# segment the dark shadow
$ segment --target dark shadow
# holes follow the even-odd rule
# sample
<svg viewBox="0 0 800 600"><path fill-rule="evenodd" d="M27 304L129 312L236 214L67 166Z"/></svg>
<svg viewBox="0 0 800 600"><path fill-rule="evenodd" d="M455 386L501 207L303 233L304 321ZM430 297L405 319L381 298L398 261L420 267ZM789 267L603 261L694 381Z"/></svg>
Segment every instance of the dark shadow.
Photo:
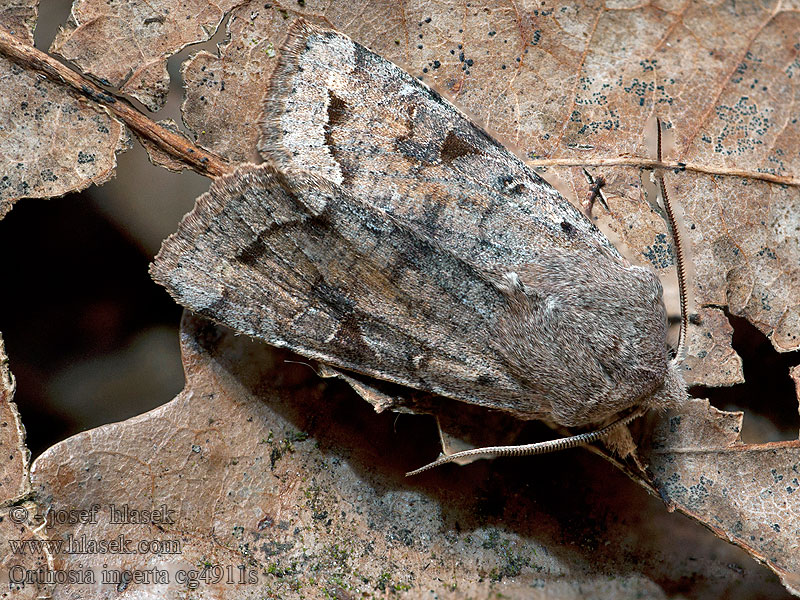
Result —
<svg viewBox="0 0 800 600"><path fill-rule="evenodd" d="M34 457L65 437L98 425L127 418L167 401L180 389L181 382L176 380L174 389L165 389L161 398L140 397L138 405L125 407L100 402L88 419L77 419L74 412L54 395L53 381L64 370L93 359L107 357L126 348L135 335L155 326L176 328L181 311L149 278L147 271L149 260L132 241L99 215L86 194L76 194L53 200L22 200L0 223L0 256L4 256L3 292L0 296L0 331L4 338L11 370L17 381L15 399L27 431L27 444ZM111 380L120 375L113 372L101 372L96 375ZM176 343L173 360L178 360Z"/></svg>

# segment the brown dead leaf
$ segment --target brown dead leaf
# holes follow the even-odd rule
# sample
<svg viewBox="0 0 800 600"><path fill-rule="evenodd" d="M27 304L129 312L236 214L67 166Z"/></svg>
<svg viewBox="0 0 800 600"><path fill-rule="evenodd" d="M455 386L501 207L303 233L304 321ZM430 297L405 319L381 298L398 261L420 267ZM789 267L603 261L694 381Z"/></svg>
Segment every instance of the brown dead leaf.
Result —
<svg viewBox="0 0 800 600"><path fill-rule="evenodd" d="M128 147L128 137L123 125L98 106L69 92L66 88L0 56L0 184L0 219L8 212L16 200L23 197L49 198L84 189L92 183L101 184L113 176L117 153ZM36 3L28 7L22 2L6 2L0 9L0 26L9 31L17 31L28 44L32 43Z"/></svg>
<svg viewBox="0 0 800 600"><path fill-rule="evenodd" d="M534 473L520 477L517 462L443 470L409 484L400 473L429 459L435 450L395 434L393 419L374 415L339 388L325 388L278 363L274 351L191 319L182 333L188 386L172 403L135 419L82 434L52 448L36 461L33 474L38 514L100 504L149 509L165 506L181 512L174 524L54 523L39 533L37 520L1 520L3 548L9 539L39 536L179 541L182 553L82 554L11 556L4 565L37 564L100 574L102 569L198 569L198 565L217 565L256 574L253 597L435 591L441 597L484 596L496 591L513 596L582 594L661 597L682 592L681 580L692 580L693 594L748 597L776 587L741 554L678 516L663 514L655 500L635 496L617 473L597 475L598 464L562 457L537 458ZM680 200L695 266L694 289L701 318L690 339L687 377L691 383L722 385L741 380L740 361L730 347L731 329L722 309L744 316L769 335L779 351L798 348L798 264L798 123L792 112L798 92L797 10L787 4L561 4L518 11L493 3L320 3L311 0L294 5L248 3L233 12L220 59L204 52L185 64L185 119L204 144L237 161L253 158L261 97L286 29L297 14L340 30L433 83L527 157L560 176L580 200L589 187L578 164L607 179L611 226L642 262L671 271L671 241L648 192L649 172L638 164L655 158L646 132L654 114L670 125L675 139L667 159L687 163L686 171L666 173L673 199ZM657 433L646 452L654 477L627 470L637 481L769 565L792 591L797 591L797 516L791 503L797 452L796 442L751 446L737 443L738 417L689 400L680 412L656 423ZM12 197L57 195L108 176L124 135L118 122L47 83L9 68L15 92L0 94L17 117L9 122L21 129L0 152L15 159L2 172L25 171L5 185ZM151 4L76 1L71 22L54 46L86 71L157 108L165 85L164 59L191 41L207 38L230 6L196 4L167 9ZM134 580L108 587L130 597L157 588ZM210 593L240 598L244 587L217 582ZM55 586L54 597L82 596L86 588L78 584ZM108 149L102 160L86 161L85 144ZM761 172L796 178L784 186L758 178ZM721 557L698 566L687 553ZM185 583L163 594L188 592Z"/></svg>
<svg viewBox="0 0 800 600"><path fill-rule="evenodd" d="M794 383L795 384L796 394L800 405L800 366L797 366L790 369L790 376ZM799 407L799 413L800 411L800 406Z"/></svg>
<svg viewBox="0 0 800 600"><path fill-rule="evenodd" d="M38 514L37 506L32 500L23 503L0 507L0 543L4 551L0 554L0 587L3 598L12 598L19 600L49 598L49 593L53 586L48 584L44 575L52 564L52 556L41 544L38 525L31 517ZM36 580L35 575L26 581L26 574L42 574L41 580Z"/></svg>
<svg viewBox="0 0 800 600"><path fill-rule="evenodd" d="M798 303L800 279L800 238L797 234L800 229L800 188L783 186L744 178L699 175L692 177L673 177L675 194L681 198L687 215L685 225L689 232L696 273L694 289L698 304L705 307L726 307L732 314L745 317L770 338L774 347L780 351L796 350L800 342L800 307ZM800 135L794 142L800 145Z"/></svg>
<svg viewBox="0 0 800 600"><path fill-rule="evenodd" d="M125 127L100 108L85 99L75 97L63 87L42 78L0 57L0 128L4 133L0 140L0 217L4 216L19 198L50 198L81 190L92 184L100 185L113 176L116 163L116 153L127 149L129 142Z"/></svg>
<svg viewBox="0 0 800 600"><path fill-rule="evenodd" d="M25 445L25 430L13 400L15 388L15 382L8 365L8 358L6 354L2 337L0 337L0 506L4 506L19 500L30 492L29 471L29 453Z"/></svg>
<svg viewBox="0 0 800 600"><path fill-rule="evenodd" d="M75 0L69 19L52 44L50 51L77 65L86 74L136 98L153 112L163 106L169 87L169 76L166 69L167 58L189 44L205 41L212 36L226 12L236 5L237 0L223 0L216 2L193 0L176 3L168 0L158 1L107 2L100 0Z"/></svg>
<svg viewBox="0 0 800 600"><path fill-rule="evenodd" d="M754 594L781 595L776 582L738 550L678 515L664 512L659 503L601 461L581 452L537 458L522 475L519 460L444 469L413 481L402 477L409 465L420 464L434 446L416 441L433 433L419 417L398 421L390 414L379 415L342 385L326 386L307 366L284 363L288 355L191 316L185 317L181 337L187 380L186 389L169 404L136 418L85 432L49 449L34 462L32 477L39 514L61 515L98 506L94 522L72 524L51 519L42 534L50 540L125 541L131 553L55 552L51 568L93 574L99 580L106 573L129 569L132 577L92 588L76 583L54 586L52 598L85 597L87 589L107 590L122 597L206 595L221 598L381 597L385 595L450 598L503 596L521 598L644 597L665 598L681 592L690 580L692 594L744 598ZM157 524L111 523L111 503L117 509L159 510L169 518ZM142 582L158 572L170 581L168 585ZM195 589L176 578L194 575Z"/></svg>
<svg viewBox="0 0 800 600"><path fill-rule="evenodd" d="M567 143L592 147L584 155L615 156L614 142L630 127L631 114L644 139L644 117L655 112L674 129L673 160L703 167L709 173L683 172L667 175L673 198L684 204L684 221L695 265L694 294L699 307L726 308L735 315L744 316L769 337L780 352L798 349L800 326L797 306L800 256L797 232L800 197L797 185L787 187L758 180L758 172L795 177L800 169L800 125L791 106L798 95L798 15L792 7L778 3L727 5L726 11L695 3L662 15L644 9L638 16L650 16L636 26L659 31L657 43L642 47L617 64L615 79L587 76L594 84L577 96L576 105L590 105L566 131ZM724 362L716 362L706 347L689 346L692 361L707 363L701 372L717 374L714 378L689 379L693 383L734 383L742 376L732 369L728 350L716 355ZM664 230L625 227L620 218L616 230L634 247L639 248L654 268L669 267L646 251ZM702 321L693 340L707 335L719 342L729 335L720 319ZM636 200L639 174L630 171L623 186L609 190ZM727 174L729 169L754 173L752 177L738 177ZM607 56L612 49L599 34L599 45ZM631 50L628 38L616 54ZM650 211L646 203L639 201L637 212ZM550 156L565 155L556 147ZM643 104L639 111L634 104L637 99ZM661 28L654 19L665 22Z"/></svg>
<svg viewBox="0 0 800 600"><path fill-rule="evenodd" d="M255 161L257 157L256 144L260 131L259 118L262 110L260 99L264 93L275 63L275 58L290 22L285 13L274 7L267 8L261 3L247 3L232 12L228 21L226 42L219 46L220 57L204 51L199 52L183 63L182 71L186 92L182 110L186 125L193 132L201 145L235 162Z"/></svg>
<svg viewBox="0 0 800 600"><path fill-rule="evenodd" d="M23 571L47 567L47 556L39 549L32 548L30 552L15 554L8 541L39 539L35 531L36 523L29 517L37 511L32 501L23 501L31 492L29 473L29 452L25 444L25 430L13 401L15 382L9 366L2 337L0 337L0 546L3 550L0 554L0 589L3 597L10 595L18 599L39 598L46 586L34 585L21 585L11 581Z"/></svg>
<svg viewBox="0 0 800 600"><path fill-rule="evenodd" d="M645 444L650 448L643 455L649 461L653 486L672 509L676 508L702 522L719 536L740 546L777 573L786 587L795 594L800 594L800 550L797 543L800 518L795 492L800 493L800 441L791 441L762 444L742 444L739 440L743 414L720 411L710 406L706 400L688 399L685 403L659 420Z"/></svg>
<svg viewBox="0 0 800 600"><path fill-rule="evenodd" d="M696 312L704 327L690 327L687 344L692 350L685 358L682 365L685 380L691 385L701 385L713 387L730 385L734 383L742 383L744 379L742 372L742 361L731 346L733 329L727 317L720 308L700 308Z"/></svg>
<svg viewBox="0 0 800 600"><path fill-rule="evenodd" d="M38 12L38 0L0 0L0 23L13 35L19 39L33 46L34 40L34 33Z"/></svg>

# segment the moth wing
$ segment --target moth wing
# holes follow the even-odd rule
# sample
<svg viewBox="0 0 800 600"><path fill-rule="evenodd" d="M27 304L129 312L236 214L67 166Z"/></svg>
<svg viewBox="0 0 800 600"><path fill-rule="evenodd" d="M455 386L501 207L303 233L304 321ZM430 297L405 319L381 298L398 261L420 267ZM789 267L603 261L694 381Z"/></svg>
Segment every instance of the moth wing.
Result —
<svg viewBox="0 0 800 600"><path fill-rule="evenodd" d="M419 231L481 272L484 278L499 280L510 277L524 284L527 310L516 312L513 301L502 306L489 344L526 390L532 406L557 407L549 416L564 425L581 425L640 401L663 381L667 363L661 296L653 291L655 277L641 279L597 228L520 160L436 92L391 63L340 33L299 22L292 26L264 101L262 138L258 149L288 171L311 169L341 186L362 202L372 204L412 230ZM553 257L560 257L560 269L548 269Z"/></svg>
<svg viewBox="0 0 800 600"><path fill-rule="evenodd" d="M308 170L346 188L354 196L377 207L433 239L472 264L484 268L500 265L507 268L534 262L539 248L556 247L566 251L574 244L619 256L612 244L557 191L442 96L400 68L338 32L321 29L299 20L290 30L264 102L262 134L258 149L286 171Z"/></svg>
<svg viewBox="0 0 800 600"><path fill-rule="evenodd" d="M395 221L380 210L352 198L328 181L298 173L288 178L267 164L241 166L233 175L217 179L182 222L177 232L167 239L151 267L151 274L179 303L200 314L276 346L287 347L307 357L370 376L477 404L503 409L525 418L542 418L550 408L536 405L490 349L489 341L495 318L505 301L499 291L468 264L423 235Z"/></svg>

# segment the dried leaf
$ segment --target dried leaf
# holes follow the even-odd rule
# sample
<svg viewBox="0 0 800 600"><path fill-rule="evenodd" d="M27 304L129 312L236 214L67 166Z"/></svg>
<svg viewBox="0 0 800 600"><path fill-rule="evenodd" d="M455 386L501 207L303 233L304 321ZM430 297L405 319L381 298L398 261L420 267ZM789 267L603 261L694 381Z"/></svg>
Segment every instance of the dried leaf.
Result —
<svg viewBox="0 0 800 600"><path fill-rule="evenodd" d="M189 44L207 40L212 36L226 12L236 5L237 0L223 0L215 3L204 0L193 0L177 3L167 0L157 1L107 2L103 0L75 0L69 20L59 33L50 51L74 63L85 73L136 98L152 111L158 110L165 103L169 85L169 76L166 69L167 58Z"/></svg>
<svg viewBox="0 0 800 600"><path fill-rule="evenodd" d="M649 440L650 452L644 453L653 475L653 484L667 504L701 521L719 536L742 547L777 573L786 587L795 594L800 594L800 550L797 544L797 532L800 528L800 511L794 494L800 491L800 440L763 444L742 444L739 439L743 414L715 410L706 400L688 399L685 403L658 421Z"/></svg>
<svg viewBox="0 0 800 600"><path fill-rule="evenodd" d="M0 23L10 33L19 39L33 46L34 40L34 33L38 12L38 0L0 0Z"/></svg>
<svg viewBox="0 0 800 600"><path fill-rule="evenodd" d="M0 534L0 547L3 551L0 555L0 589L9 590L15 599L40 598L46 586L34 585L21 585L11 582L12 578L27 570L46 568L48 559L43 552L35 550L22 554L16 554L10 549L9 541L39 539L35 529L37 524L30 516L36 514L36 505L30 501L22 502L31 492L29 466L30 454L25 444L25 430L14 402L15 380L10 370L3 340L0 336L0 459Z"/></svg>
<svg viewBox="0 0 800 600"><path fill-rule="evenodd" d="M659 501L630 487L632 483L588 455L567 453L537 460L535 475L520 477L518 463L510 462L443 470L409 484L402 471L428 451L417 442L408 422L377 414L341 386L325 387L307 366L284 364L287 355L190 316L183 321L182 346L188 386L174 401L140 417L83 433L53 447L35 461L32 478L41 514L99 507L96 522L83 524L52 523L44 530L48 539L116 540L122 534L132 548L143 540L162 545L160 554L150 549L128 554L60 553L54 556L53 569L93 570L99 580L103 571L159 569L169 577L170 587L128 580L113 586L124 597L182 597L193 589L175 581L176 574L208 570L193 593L221 598L358 597L406 592L410 598L432 593L441 598L489 597L498 592L508 597L531 597L533 587L544 597L667 597L688 577L696 594L745 598L749 594L779 594L779 588L737 550L679 516L661 511ZM175 521L152 524L110 523L110 505L118 509L161 510ZM53 598L84 597L88 586L68 583L54 588ZM685 555L688 543L697 557L699 561ZM558 477L560 486L542 484Z"/></svg>
<svg viewBox="0 0 800 600"><path fill-rule="evenodd" d="M44 546L39 527L41 523L41 515L36 504L30 501L13 505L0 507L0 543L4 551L0 556L0 589L4 589L4 597L10 597L19 600L49 598L49 593L53 586L44 581L53 557ZM40 573L40 580L35 579Z"/></svg>
<svg viewBox="0 0 800 600"><path fill-rule="evenodd" d="M260 100L265 91L276 62L276 54L285 36L289 24L288 13L277 5L252 2L243 5L232 12L227 24L227 41L219 46L219 57L204 51L199 52L183 63L182 72L187 93L182 108L185 123L195 134L200 144L235 162L253 161L257 159L256 144L260 131L259 119L262 111Z"/></svg>
<svg viewBox="0 0 800 600"><path fill-rule="evenodd" d="M688 346L692 349L690 354L686 356L683 362L683 373L686 380L691 385L701 385L713 387L730 385L744 382L741 359L731 347L733 329L726 315L720 308L706 307L695 312L704 326L691 328Z"/></svg>
<svg viewBox="0 0 800 600"><path fill-rule="evenodd" d="M2 337L0 337L0 458L0 506L10 504L19 500L29 493L30 489L29 474L29 453L25 445L25 430L13 400L15 388L15 382L8 365L8 358L6 354Z"/></svg>
<svg viewBox="0 0 800 600"><path fill-rule="evenodd" d="M790 376L793 381L795 385L797 398L800 404L800 365L790 369ZM799 413L800 411L800 406L799 407Z"/></svg>
<svg viewBox="0 0 800 600"><path fill-rule="evenodd" d="M672 159L702 168L706 173L686 171L668 175L673 198L684 204L684 226L688 234L695 265L694 294L699 307L727 307L733 314L745 317L769 337L778 351L795 350L800 342L800 323L797 306L800 247L796 233L800 203L796 177L799 165L800 125L786 100L798 94L796 34L799 16L789 6L746 4L721 13L707 6L693 5L680 17L680 26L668 29L675 16L649 14L643 28L657 31L659 39L650 50L645 46L617 65L615 80L587 76L590 86L578 94L577 105L592 105L589 120L581 113L564 138L593 147L589 154L614 155L613 143L621 130L633 130L629 124L633 99L640 98L643 117L654 111L673 125L675 138ZM620 221L616 230L657 268L669 266L646 252L664 231L638 227L629 229ZM742 377L730 368L729 352L709 353L707 348L689 347L693 358L706 362L705 372L731 373L719 383L734 383ZM633 171L612 192L639 201L638 215L649 210L635 190L643 188ZM697 335L722 340L727 335L718 318L700 323ZM794 176L795 185L786 187L758 179L758 173ZM598 43L610 51L614 39L604 38L598 26ZM752 177L733 176L732 171L751 171ZM626 224L642 218L628 214ZM610 127L604 134L603 117ZM641 116L637 126L645 129ZM701 33L715 31L713 37ZM724 362L714 362L714 354Z"/></svg>
<svg viewBox="0 0 800 600"><path fill-rule="evenodd" d="M93 183L101 184L113 176L117 153L127 148L129 142L125 127L102 108L69 92L65 87L42 77L33 71L0 56L0 176L0 219L8 212L16 200L23 197L49 198L80 190ZM0 14L0 26L8 28L18 27L19 11L8 10ZM31 43L32 31L25 39ZM32 19L29 12L26 17L30 23Z"/></svg>

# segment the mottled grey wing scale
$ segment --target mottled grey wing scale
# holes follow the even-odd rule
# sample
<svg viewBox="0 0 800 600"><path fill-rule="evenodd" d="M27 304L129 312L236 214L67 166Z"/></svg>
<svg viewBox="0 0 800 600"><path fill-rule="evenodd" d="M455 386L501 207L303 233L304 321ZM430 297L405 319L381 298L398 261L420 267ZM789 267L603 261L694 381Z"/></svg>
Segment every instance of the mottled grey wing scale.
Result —
<svg viewBox="0 0 800 600"><path fill-rule="evenodd" d="M522 418L549 418L565 425L582 425L603 420L630 406L675 396L683 381L667 357L664 309L659 282L650 270L629 266L601 233L550 186L445 100L402 70L339 33L300 23L292 27L266 99L260 150L286 173L286 177L269 166L245 166L214 184L163 247L153 266L153 275L183 305L245 333L337 367L511 413Z"/></svg>
<svg viewBox="0 0 800 600"><path fill-rule="evenodd" d="M241 167L232 175L217 180L165 243L152 266L152 275L180 304L246 334L344 369L511 412L525 418L543 418L550 407L537 408L527 401L527 394L487 348L495 317L504 302L500 292L458 257L376 209L348 196L325 180L296 173L290 181L268 164Z"/></svg>
<svg viewBox="0 0 800 600"><path fill-rule="evenodd" d="M420 230L482 269L508 268L533 262L544 247L567 250L575 245L616 256L620 256L607 239L578 211L526 165L434 91L398 67L337 32L319 29L302 21L292 25L264 102L263 131L258 150L285 170L311 171L346 188L352 195L382 209L410 227Z"/></svg>

